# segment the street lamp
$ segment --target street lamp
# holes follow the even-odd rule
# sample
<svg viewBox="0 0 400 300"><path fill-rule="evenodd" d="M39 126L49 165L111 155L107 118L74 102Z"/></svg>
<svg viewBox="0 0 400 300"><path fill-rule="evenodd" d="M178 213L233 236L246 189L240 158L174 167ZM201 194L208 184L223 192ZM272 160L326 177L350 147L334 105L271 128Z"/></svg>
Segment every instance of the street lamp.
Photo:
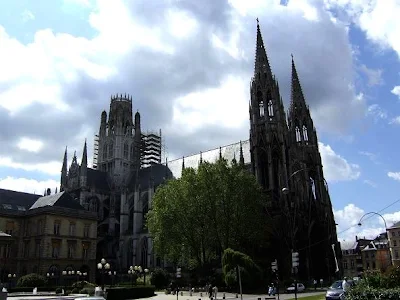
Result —
<svg viewBox="0 0 400 300"><path fill-rule="evenodd" d="M102 258L100 263L97 264L97 267L102 276L102 289L104 292L104 275L106 271L107 273L110 268L110 264L103 258Z"/></svg>
<svg viewBox="0 0 400 300"><path fill-rule="evenodd" d="M385 218L380 214L376 212L367 212L369 213L365 213L360 219L358 223L358 226L362 226L362 223L361 223L364 217L371 214L379 216L383 220L385 228L385 233L387 234L389 247L389 264L392 265L391 247L389 239L389 237L387 225Z"/></svg>

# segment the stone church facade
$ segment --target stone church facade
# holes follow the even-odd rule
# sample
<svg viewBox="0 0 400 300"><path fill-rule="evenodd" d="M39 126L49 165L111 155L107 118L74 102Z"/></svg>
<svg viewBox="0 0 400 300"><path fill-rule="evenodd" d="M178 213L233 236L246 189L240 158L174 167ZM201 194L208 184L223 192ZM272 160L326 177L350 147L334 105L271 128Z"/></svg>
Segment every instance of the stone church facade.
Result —
<svg viewBox="0 0 400 300"><path fill-rule="evenodd" d="M132 98L128 96L116 96L111 98L109 115L104 110L101 115L98 144L97 169L89 168L87 160L87 147L85 142L81 164L78 164L75 154L68 171L66 151L61 176L61 190L66 190L88 210L98 212L98 232L97 259L104 257L118 270L125 271L131 264L149 268L163 265L162 260L156 257L152 250L152 241L144 225L145 215L151 207L151 200L157 187L164 182L166 178L179 178L184 167L197 167L201 161L215 162L221 155L228 160L237 159L243 162L255 176L270 198L266 216L273 219L273 247L266 253L272 260L277 259L282 275L289 273L291 268L291 251L299 252L300 262L299 275L303 277L328 278L335 273L336 265L332 249L339 255L340 246L337 240L335 223L327 184L323 175L323 168L319 151L317 135L300 83L293 59L292 60L292 86L290 107L286 115L278 83L270 67L259 25L257 25L256 57L254 75L251 80L250 101L250 139L248 140L161 164L155 164L144 168L141 163L141 136L140 115L137 111L133 119Z"/></svg>

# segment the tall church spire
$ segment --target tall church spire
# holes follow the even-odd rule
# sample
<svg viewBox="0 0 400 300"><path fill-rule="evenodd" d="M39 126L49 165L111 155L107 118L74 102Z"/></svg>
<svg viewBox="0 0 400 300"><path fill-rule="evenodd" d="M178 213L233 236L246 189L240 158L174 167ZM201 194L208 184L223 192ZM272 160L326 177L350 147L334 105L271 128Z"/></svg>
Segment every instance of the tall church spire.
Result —
<svg viewBox="0 0 400 300"><path fill-rule="evenodd" d="M67 148L66 146L63 161L63 163L61 173L60 192L65 190L64 189L67 187L68 176L67 178L68 166L67 152Z"/></svg>
<svg viewBox="0 0 400 300"><path fill-rule="evenodd" d="M81 164L81 166L86 166L87 168L87 142L85 138L85 140L83 152Z"/></svg>
<svg viewBox="0 0 400 300"><path fill-rule="evenodd" d="M257 34L256 47L255 60L254 75L267 73L267 75L271 76L272 74L265 48L260 28L258 18L257 19Z"/></svg>
<svg viewBox="0 0 400 300"><path fill-rule="evenodd" d="M296 68L294 60L293 55L291 55L292 59L292 68L291 89L291 99L290 110L295 109L306 107L306 104L304 96L299 79Z"/></svg>

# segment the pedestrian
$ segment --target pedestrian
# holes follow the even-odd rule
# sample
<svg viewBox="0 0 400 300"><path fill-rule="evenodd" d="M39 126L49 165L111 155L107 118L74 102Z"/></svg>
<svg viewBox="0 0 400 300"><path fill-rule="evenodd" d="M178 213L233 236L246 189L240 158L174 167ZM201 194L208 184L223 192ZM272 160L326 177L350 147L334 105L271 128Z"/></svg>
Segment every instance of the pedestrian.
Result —
<svg viewBox="0 0 400 300"><path fill-rule="evenodd" d="M216 300L217 298L218 289L217 286L214 286L213 290L214 294L214 299Z"/></svg>
<svg viewBox="0 0 400 300"><path fill-rule="evenodd" d="M208 287L209 298L212 299L213 299L213 289L211 284L209 284Z"/></svg>
<svg viewBox="0 0 400 300"><path fill-rule="evenodd" d="M320 282L320 287L323 288L323 281L324 281L321 277Z"/></svg>
<svg viewBox="0 0 400 300"><path fill-rule="evenodd" d="M347 277L344 277L344 279L342 283L342 288L345 295L346 295L350 288L350 285L348 281L347 282Z"/></svg>

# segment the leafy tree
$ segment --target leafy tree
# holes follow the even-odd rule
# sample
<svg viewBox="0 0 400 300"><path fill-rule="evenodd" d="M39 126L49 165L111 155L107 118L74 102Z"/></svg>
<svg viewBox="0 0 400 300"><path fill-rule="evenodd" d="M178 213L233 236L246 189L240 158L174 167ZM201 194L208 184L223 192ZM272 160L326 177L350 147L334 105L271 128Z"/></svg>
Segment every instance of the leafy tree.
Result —
<svg viewBox="0 0 400 300"><path fill-rule="evenodd" d="M240 269L242 282L245 286L249 286L251 283L256 284L255 278L261 279L262 272L259 266L247 255L238 251L229 248L224 251L222 259L222 268L226 285L228 286L232 286L238 282L238 278L237 273L239 267Z"/></svg>
<svg viewBox="0 0 400 300"><path fill-rule="evenodd" d="M46 285L47 283L47 279L43 276L35 273L31 273L23 276L18 279L17 284L18 287L42 287Z"/></svg>
<svg viewBox="0 0 400 300"><path fill-rule="evenodd" d="M156 289L166 288L169 282L169 277L170 277L167 271L163 269L159 268L157 268L152 272L151 281L150 279L151 284L155 286Z"/></svg>
<svg viewBox="0 0 400 300"><path fill-rule="evenodd" d="M183 170L181 178L170 180L162 186L158 188L154 196L151 210L147 216L147 226L153 238L155 249L159 255L164 256L176 263L183 259L188 264L193 267L204 266L221 257L223 250L231 247L247 253L259 248L267 240L267 217L264 213L266 199L254 176L234 161L230 166L226 160L220 159L214 164L206 162L201 163L198 169L187 168Z"/></svg>

